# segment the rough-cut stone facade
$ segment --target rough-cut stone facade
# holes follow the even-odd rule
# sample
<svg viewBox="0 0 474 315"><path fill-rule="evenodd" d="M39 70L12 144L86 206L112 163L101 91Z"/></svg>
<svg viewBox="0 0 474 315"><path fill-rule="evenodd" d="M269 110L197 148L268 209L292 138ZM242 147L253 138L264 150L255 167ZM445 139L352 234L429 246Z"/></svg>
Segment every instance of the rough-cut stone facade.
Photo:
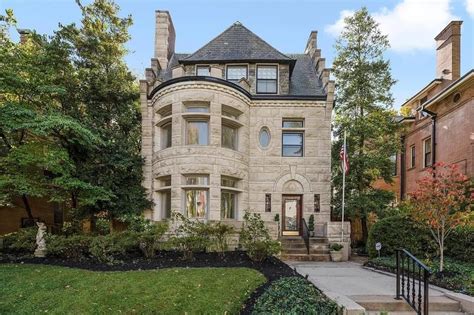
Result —
<svg viewBox="0 0 474 315"><path fill-rule="evenodd" d="M264 220L275 227L274 219L276 214L282 216L282 195L298 195L302 197L302 216L307 220L311 213L315 215L316 235L333 238L340 235L340 224L330 224L331 114L333 101L334 83L329 80L329 70L324 68L324 60L316 46L316 32L311 33L305 53L299 56L306 59L310 69L294 67L297 61L285 56L279 60L243 60L239 62L220 60L189 63L186 58L168 55L175 48L165 46L174 43L174 28L168 13L164 11L157 11L157 32L165 32L156 36L157 40L162 38L165 43L156 43L157 51L150 67L147 71L146 80L141 81L142 143L142 152L145 159L144 174L144 184L155 206L146 214L155 221L166 219L166 214L163 209L163 191L171 191L171 210L185 212L186 189L197 187L187 185L184 175L199 174L208 176L209 182L198 186L208 191L208 207L205 220L224 220L239 226L245 210L261 213ZM295 130L304 134L304 154L300 157L285 157L282 153L282 123L284 119L296 119L304 121L303 127ZM256 66L261 65L278 65L278 92L273 95L256 95ZM237 194L236 214L234 219L222 219L221 202L223 186L221 180L223 176L235 179L238 184L230 189ZM186 145L186 123L194 119L208 120L208 145ZM226 66L244 63L248 68L248 78L237 84L226 82ZM305 72L306 78L315 80L314 85L308 85L308 93L296 95L291 89L291 79L301 75L295 71ZM222 146L222 125L232 125L237 131L237 146L234 150ZM267 147L262 147L258 138L263 127L270 134L270 141ZM196 77L196 66L203 64L210 67L209 77ZM162 127L171 123L171 146L164 148L165 137ZM208 112L190 112L185 109L190 105L197 104L208 108ZM266 194L271 194L270 208L266 206ZM315 198L319 198L319 203L315 204Z"/></svg>

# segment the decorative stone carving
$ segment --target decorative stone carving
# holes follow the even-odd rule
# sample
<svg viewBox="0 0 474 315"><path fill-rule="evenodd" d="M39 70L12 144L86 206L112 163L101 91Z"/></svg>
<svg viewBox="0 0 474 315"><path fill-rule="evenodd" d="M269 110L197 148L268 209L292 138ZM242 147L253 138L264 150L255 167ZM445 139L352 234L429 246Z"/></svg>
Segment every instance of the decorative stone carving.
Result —
<svg viewBox="0 0 474 315"><path fill-rule="evenodd" d="M38 227L38 231L36 237L36 243L37 247L34 253L35 258L36 257L45 257L46 255L47 247L46 249L45 235L47 228L46 229L46 224L43 222L36 222L36 223Z"/></svg>

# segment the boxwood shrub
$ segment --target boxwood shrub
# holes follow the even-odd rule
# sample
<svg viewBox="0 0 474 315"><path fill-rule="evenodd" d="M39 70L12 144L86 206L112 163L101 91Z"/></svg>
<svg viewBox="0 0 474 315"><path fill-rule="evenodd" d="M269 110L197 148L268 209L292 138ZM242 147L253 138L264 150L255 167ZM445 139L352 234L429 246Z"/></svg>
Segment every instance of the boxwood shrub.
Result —
<svg viewBox="0 0 474 315"><path fill-rule="evenodd" d="M474 226L468 226L464 227L460 227L452 231L452 232L448 237L446 241L445 256L449 257L456 260L467 262L474 262Z"/></svg>
<svg viewBox="0 0 474 315"><path fill-rule="evenodd" d="M2 252L11 254L20 255L32 255L36 247L36 241L37 227L30 227L28 228L23 228L16 232L4 235L3 237L3 248L0 248Z"/></svg>
<svg viewBox="0 0 474 315"><path fill-rule="evenodd" d="M331 301L306 280L300 277L285 277L273 282L270 286L256 301L252 314L313 314L336 315L342 313L335 302Z"/></svg>
<svg viewBox="0 0 474 315"><path fill-rule="evenodd" d="M401 248L406 249L416 256L422 258L426 256L431 256L436 254L436 245L428 229L421 227L414 222L407 216L392 216L380 220L374 224L369 232L367 244L367 250L371 258L376 257L378 254L375 248L375 244L378 242L382 243L381 256L389 256L394 255L396 249Z"/></svg>

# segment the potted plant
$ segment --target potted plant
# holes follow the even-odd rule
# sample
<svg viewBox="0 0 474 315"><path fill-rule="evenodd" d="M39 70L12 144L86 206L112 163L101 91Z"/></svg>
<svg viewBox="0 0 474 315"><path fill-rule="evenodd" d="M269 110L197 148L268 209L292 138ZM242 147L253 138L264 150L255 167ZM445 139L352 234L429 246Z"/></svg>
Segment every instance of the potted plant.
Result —
<svg viewBox="0 0 474 315"><path fill-rule="evenodd" d="M342 261L343 253L342 254L343 245L336 243L332 243L334 244L330 244L330 252L331 260L335 262L338 262Z"/></svg>
<svg viewBox="0 0 474 315"><path fill-rule="evenodd" d="M311 237L314 237L314 227L315 229L314 222L314 216L312 213L309 218L308 227L309 232Z"/></svg>

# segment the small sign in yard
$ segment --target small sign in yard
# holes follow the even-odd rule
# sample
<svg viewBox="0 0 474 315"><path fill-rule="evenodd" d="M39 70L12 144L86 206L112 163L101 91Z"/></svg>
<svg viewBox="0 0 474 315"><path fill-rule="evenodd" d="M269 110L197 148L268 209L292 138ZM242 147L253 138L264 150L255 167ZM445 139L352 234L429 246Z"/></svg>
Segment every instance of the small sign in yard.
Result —
<svg viewBox="0 0 474 315"><path fill-rule="evenodd" d="M378 252L378 256L380 257L380 251L382 247L382 244L379 242L378 241L375 245L375 247Z"/></svg>

